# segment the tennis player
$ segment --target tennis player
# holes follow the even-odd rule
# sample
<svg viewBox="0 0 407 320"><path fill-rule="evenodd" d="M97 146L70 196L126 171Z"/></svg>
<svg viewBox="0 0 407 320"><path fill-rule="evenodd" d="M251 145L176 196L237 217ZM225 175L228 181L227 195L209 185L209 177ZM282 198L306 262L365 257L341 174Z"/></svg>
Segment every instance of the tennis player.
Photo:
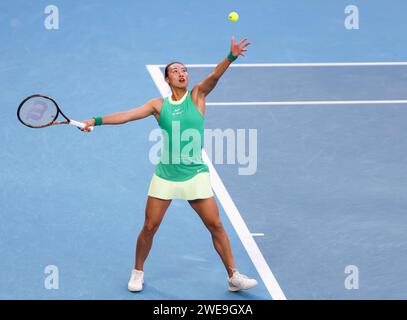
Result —
<svg viewBox="0 0 407 320"><path fill-rule="evenodd" d="M218 64L213 71L201 82L194 86L192 90L188 90L189 81L187 68L181 63L175 62L168 64L165 69L165 80L171 88L172 95L166 98L155 98L134 109L84 121L86 127L80 130L89 132L91 126L104 125L117 125L144 118L153 115L156 119L163 133L163 147L160 159L149 186L147 202L145 212L145 221L137 240L135 263L128 285L128 290L134 292L143 290L144 275L143 266L152 246L153 238L158 229L168 207L173 199L183 199L188 201L192 208L196 211L211 234L214 246L220 257L227 271L228 288L231 292L254 287L257 281L239 273L234 261L229 240L219 216L219 210L212 191L208 167L201 158L204 131L205 98L214 89L218 81L233 61L245 53L250 42L246 38L237 43L232 35L232 41L229 55ZM187 135L188 139L179 138Z"/></svg>

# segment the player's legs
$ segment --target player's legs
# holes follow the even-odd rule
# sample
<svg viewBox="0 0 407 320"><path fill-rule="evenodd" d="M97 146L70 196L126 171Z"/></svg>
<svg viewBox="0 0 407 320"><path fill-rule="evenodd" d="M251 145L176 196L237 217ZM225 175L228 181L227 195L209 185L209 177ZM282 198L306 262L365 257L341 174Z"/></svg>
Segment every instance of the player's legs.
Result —
<svg viewBox="0 0 407 320"><path fill-rule="evenodd" d="M160 225L168 207L170 206L171 200L165 200L152 197L148 196L145 212L145 221L142 229L138 237L137 241L136 252L135 265L135 269L142 271L144 263L148 255L151 248L154 236Z"/></svg>
<svg viewBox="0 0 407 320"><path fill-rule="evenodd" d="M216 250L220 256L230 278L236 269L230 245L229 239L224 229L219 216L219 212L217 204L214 197L204 199L190 200L189 202L192 208L196 211L211 234L213 243Z"/></svg>
<svg viewBox="0 0 407 320"><path fill-rule="evenodd" d="M194 210L196 211L208 229L211 233L214 246L220 256L228 274L228 289L231 291L237 291L249 289L257 285L257 281L239 273L236 269L228 237L220 220L218 208L214 197L189 201Z"/></svg>

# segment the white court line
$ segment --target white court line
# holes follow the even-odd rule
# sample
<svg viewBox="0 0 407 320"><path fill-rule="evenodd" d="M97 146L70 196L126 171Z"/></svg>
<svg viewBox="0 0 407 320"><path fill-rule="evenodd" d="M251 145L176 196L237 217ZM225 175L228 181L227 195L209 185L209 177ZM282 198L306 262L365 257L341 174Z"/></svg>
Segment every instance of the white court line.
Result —
<svg viewBox="0 0 407 320"><path fill-rule="evenodd" d="M166 97L170 95L171 91L164 79L164 76L160 69L160 66L156 65L148 65L146 66L151 76L159 90L162 96L162 97Z"/></svg>
<svg viewBox="0 0 407 320"><path fill-rule="evenodd" d="M373 104L407 104L407 100L341 100L321 101L318 100L314 101L279 101L257 102L207 102L206 105L211 106L273 106L284 105L288 106L293 105L347 105L364 104L368 105Z"/></svg>
<svg viewBox="0 0 407 320"><path fill-rule="evenodd" d="M202 151L202 157L209 167L212 187L229 219L236 231L241 241L264 283L271 296L275 300L286 300L286 298L266 261L256 243L248 228L240 214L231 197L224 185L212 163L203 149ZM169 96L168 92L169 88L167 84L164 80L164 76L159 68L161 67L157 65L147 65L147 68L150 74L163 97Z"/></svg>
<svg viewBox="0 0 407 320"><path fill-rule="evenodd" d="M243 64L235 63L230 65L230 67L238 67L236 68L243 67L332 67L339 66L337 67L348 66L403 66L407 65L407 62L400 61L402 62L338 62L316 63L265 63L247 64ZM194 68L197 67L216 67L217 64L185 64L186 67ZM164 67L167 65L154 65L160 68L160 67Z"/></svg>
<svg viewBox="0 0 407 320"><path fill-rule="evenodd" d="M251 233L252 236L264 236L264 233Z"/></svg>
<svg viewBox="0 0 407 320"><path fill-rule="evenodd" d="M373 104L402 104L407 103L407 100L332 100L322 101L317 100L313 101L275 101L243 102L207 102L206 106L276 106L311 105L360 105L364 104L368 105ZM328 63L270 63L248 64L231 64L230 67L307 67L332 67L355 66L407 66L407 62L332 62ZM160 68L165 67L165 65L148 65L147 67L151 74L158 74L162 75ZM189 68L200 67L204 68L215 67L217 64L185 64ZM171 93L167 85L164 96L167 96Z"/></svg>

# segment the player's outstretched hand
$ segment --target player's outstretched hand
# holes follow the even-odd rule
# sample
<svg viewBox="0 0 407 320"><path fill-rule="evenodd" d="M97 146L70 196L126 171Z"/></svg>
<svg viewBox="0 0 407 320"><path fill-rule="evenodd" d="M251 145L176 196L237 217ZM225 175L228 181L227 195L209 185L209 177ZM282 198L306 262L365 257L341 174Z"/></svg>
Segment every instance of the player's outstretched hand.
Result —
<svg viewBox="0 0 407 320"><path fill-rule="evenodd" d="M244 38L244 39L237 43L235 43L235 39L233 35L232 37L232 41L230 51L231 51L233 56L236 57L240 55L245 56L244 52L248 51L247 50L246 47L252 43L250 42L245 42L249 39L248 38Z"/></svg>
<svg viewBox="0 0 407 320"><path fill-rule="evenodd" d="M90 132L92 131L92 127L96 126L95 125L95 119L91 119L84 121L80 121L85 124L85 127L79 130L86 132Z"/></svg>

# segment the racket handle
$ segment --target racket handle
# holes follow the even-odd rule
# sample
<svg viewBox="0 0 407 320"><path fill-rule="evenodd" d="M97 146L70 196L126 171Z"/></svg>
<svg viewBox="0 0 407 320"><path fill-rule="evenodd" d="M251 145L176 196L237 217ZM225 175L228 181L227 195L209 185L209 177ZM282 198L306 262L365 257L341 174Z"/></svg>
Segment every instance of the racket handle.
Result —
<svg viewBox="0 0 407 320"><path fill-rule="evenodd" d="M69 124L77 127L81 129L85 127L86 125L84 123L73 120L71 120L70 119ZM89 127L90 131L93 131L94 127L92 126L93 127Z"/></svg>

